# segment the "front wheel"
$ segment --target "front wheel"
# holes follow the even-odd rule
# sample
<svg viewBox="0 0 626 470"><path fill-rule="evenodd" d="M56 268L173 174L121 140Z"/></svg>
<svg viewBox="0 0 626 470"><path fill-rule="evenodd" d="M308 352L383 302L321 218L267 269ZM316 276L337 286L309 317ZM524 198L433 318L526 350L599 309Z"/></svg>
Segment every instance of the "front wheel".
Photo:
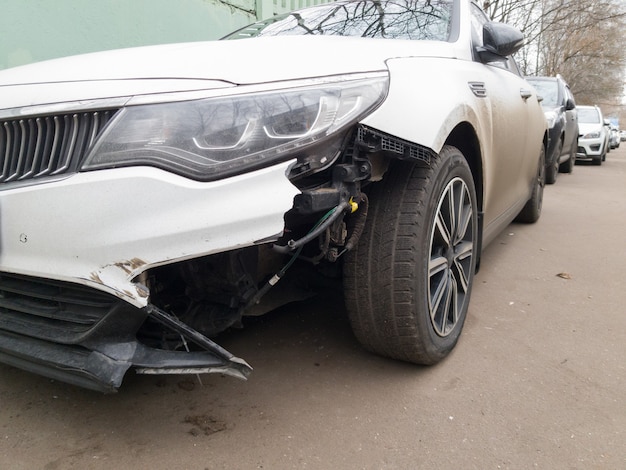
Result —
<svg viewBox="0 0 626 470"><path fill-rule="evenodd" d="M369 194L370 205L366 227L355 249L348 253L344 266L344 283L346 306L355 336L366 349L385 356L420 364L433 364L444 358L456 345L467 314L477 258L477 202L472 174L462 153L454 147L446 146L429 166L412 162L394 161L384 180L373 186Z"/></svg>

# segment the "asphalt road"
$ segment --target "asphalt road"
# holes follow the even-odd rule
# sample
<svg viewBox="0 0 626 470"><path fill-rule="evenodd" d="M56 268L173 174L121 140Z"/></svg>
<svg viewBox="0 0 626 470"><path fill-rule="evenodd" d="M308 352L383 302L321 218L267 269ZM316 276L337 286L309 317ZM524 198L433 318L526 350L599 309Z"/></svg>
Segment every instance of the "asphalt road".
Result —
<svg viewBox="0 0 626 470"><path fill-rule="evenodd" d="M0 366L0 469L87 469L91 468L190 469L626 469L626 291L624 285L626 210L626 145L610 153L603 166L577 165L572 175L560 175L555 185L546 187L542 217L536 225L511 224L487 249L476 282L464 334L451 356L437 366L425 368L388 360L364 352L353 338L340 303L325 299L283 308L227 339L225 346L256 368L248 383L222 376L188 377L152 377L129 375L119 393L107 396L51 381L7 366Z"/></svg>

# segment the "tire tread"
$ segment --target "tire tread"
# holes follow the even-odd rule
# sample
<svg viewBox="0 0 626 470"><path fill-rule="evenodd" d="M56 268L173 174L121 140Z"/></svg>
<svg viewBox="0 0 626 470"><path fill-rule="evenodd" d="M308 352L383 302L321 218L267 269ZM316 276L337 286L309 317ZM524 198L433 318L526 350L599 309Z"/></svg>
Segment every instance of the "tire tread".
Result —
<svg viewBox="0 0 626 470"><path fill-rule="evenodd" d="M432 345L426 339L428 334L415 318L417 305L425 299L419 299L413 272L422 260L423 248L418 246L420 234L426 231L424 224L430 224L425 215L431 196L429 192L433 186L433 180L440 171L443 164L451 164L450 159L454 158L453 164L459 164L459 159L467 166L463 157L457 149L444 148L443 158L434 160L429 167L409 162L395 161L383 181L373 186L369 194L370 204L367 223L360 242L346 257L344 267L344 281L345 301L354 334L365 349L392 358L420 364L432 364L442 359L456 343L456 337L443 350Z"/></svg>

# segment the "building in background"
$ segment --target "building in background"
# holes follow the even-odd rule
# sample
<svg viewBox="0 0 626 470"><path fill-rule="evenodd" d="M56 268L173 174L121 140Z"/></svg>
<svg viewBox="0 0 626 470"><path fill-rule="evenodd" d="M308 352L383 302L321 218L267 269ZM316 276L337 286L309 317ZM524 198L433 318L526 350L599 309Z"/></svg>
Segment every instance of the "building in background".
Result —
<svg viewBox="0 0 626 470"><path fill-rule="evenodd" d="M166 43L211 40L217 39L234 30L254 21L300 8L328 2L329 0L98 0L0 0L2 14L0 18L0 69L7 68L58 57L112 49Z"/></svg>

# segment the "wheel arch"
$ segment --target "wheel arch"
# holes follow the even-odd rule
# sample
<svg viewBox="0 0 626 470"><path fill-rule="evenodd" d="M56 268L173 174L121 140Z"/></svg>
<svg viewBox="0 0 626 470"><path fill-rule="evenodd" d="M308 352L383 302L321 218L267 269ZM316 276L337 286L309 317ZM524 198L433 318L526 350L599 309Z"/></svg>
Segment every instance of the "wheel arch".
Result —
<svg viewBox="0 0 626 470"><path fill-rule="evenodd" d="M471 171L474 183L478 208L477 254L475 272L479 272L482 250L483 228L484 198L484 176L482 152L479 139L473 126L467 122L461 122L451 131L444 144L456 147L464 156Z"/></svg>
<svg viewBox="0 0 626 470"><path fill-rule="evenodd" d="M560 136L560 140L562 144L561 151L561 155L557 155L560 161L560 157L564 154L565 150L565 146L566 142L565 137L566 137L565 132L565 128L564 128L561 133ZM569 155L569 152L566 153ZM571 150L571 149L572 148L568 149Z"/></svg>
<svg viewBox="0 0 626 470"><path fill-rule="evenodd" d="M445 144L453 146L460 150L465 157L471 170L473 177L479 209L482 212L484 205L484 199L483 194L484 190L483 177L483 166L482 153L478 137L472 125L467 122L461 122L451 132L446 140Z"/></svg>

